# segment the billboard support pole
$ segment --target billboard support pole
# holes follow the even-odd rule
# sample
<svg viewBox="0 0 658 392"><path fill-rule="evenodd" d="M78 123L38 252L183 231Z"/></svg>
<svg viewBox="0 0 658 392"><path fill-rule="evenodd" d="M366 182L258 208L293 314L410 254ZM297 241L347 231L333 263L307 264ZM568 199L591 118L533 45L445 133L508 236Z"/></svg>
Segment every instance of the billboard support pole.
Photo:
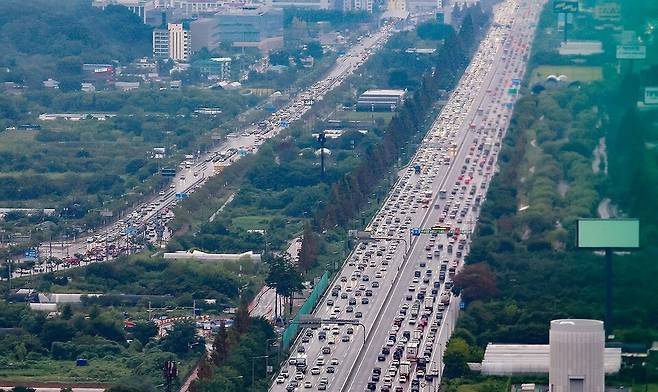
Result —
<svg viewBox="0 0 658 392"><path fill-rule="evenodd" d="M564 16L564 42L566 45L567 41L568 25L568 17L569 13L565 11Z"/></svg>
<svg viewBox="0 0 658 392"><path fill-rule="evenodd" d="M605 320L604 324L606 333L606 338L612 334L613 330L613 273L612 262L613 252L612 248L605 248L605 281L606 291L605 314Z"/></svg>

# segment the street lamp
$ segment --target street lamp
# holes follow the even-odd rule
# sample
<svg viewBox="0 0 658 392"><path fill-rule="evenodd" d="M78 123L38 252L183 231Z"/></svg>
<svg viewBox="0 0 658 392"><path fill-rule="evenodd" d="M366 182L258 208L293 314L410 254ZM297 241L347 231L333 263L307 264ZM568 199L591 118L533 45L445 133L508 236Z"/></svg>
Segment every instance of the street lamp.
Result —
<svg viewBox="0 0 658 392"><path fill-rule="evenodd" d="M265 355L261 356L255 356L251 357L252 365L252 374L251 385L253 386L255 379L255 360L258 359L265 359L265 365L266 363L265 370L267 375L268 360L267 362L267 360L269 357L269 355Z"/></svg>

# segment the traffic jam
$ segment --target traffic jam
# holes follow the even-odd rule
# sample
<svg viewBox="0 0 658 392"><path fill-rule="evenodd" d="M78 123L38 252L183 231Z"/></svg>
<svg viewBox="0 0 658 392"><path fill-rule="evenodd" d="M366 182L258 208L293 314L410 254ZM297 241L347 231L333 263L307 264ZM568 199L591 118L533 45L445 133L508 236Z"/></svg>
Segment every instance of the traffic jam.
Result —
<svg viewBox="0 0 658 392"><path fill-rule="evenodd" d="M525 71L529 45L534 36L534 25L541 5L509 0L497 7L493 24L459 83L410 164L401 175L381 209L367 228L374 240L359 243L314 313L324 321L320 328L302 330L287 364L277 376L271 390L312 390L421 391L438 382L442 369L442 355L455 323L460 300L454 293L453 279L461 268L469 249L470 235L474 228L492 176L496 170L496 162L517 96L509 91L517 87ZM343 320L354 320L370 331L367 344L357 335L363 332ZM368 354L358 363L358 353L363 350Z"/></svg>

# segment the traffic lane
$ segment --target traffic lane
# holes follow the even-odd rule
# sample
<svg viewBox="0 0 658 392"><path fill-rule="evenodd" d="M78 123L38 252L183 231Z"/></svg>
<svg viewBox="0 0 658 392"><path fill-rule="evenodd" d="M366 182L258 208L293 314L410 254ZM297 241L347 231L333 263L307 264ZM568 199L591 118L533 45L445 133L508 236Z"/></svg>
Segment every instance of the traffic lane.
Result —
<svg viewBox="0 0 658 392"><path fill-rule="evenodd" d="M412 242L407 263L400 272L400 278L397 286L393 289L390 300L386 306L382 311L384 316L374 332L374 338L368 342L365 348L366 351L360 364L354 364L357 366L356 375L348 387L348 390L364 390L367 385L369 377L369 371L362 371L364 363L368 363L366 358L376 358L381 348L385 343L384 337L387 337L387 332L390 327L389 321L393 319L406 293L404 286L409 284L412 280L415 267L414 261L419 257L423 257L423 247L418 248L419 240L416 236ZM439 213L432 208L427 211L423 222L426 222ZM443 167L445 179L450 172L450 168ZM438 197L438 190L432 201L432 205L435 204ZM439 187L444 185L445 181L439 181Z"/></svg>
<svg viewBox="0 0 658 392"><path fill-rule="evenodd" d="M340 362L336 369L336 373L332 375L328 389L331 390L331 380L339 380L341 375L349 364L348 361L350 354L350 348L351 344L358 344L363 341L363 327L356 327L354 335L351 335L351 343L337 341L330 356L339 358ZM381 306L381 302L383 302L384 297L373 292L373 297L367 297L380 303L371 303L367 305L359 305L355 307L355 311L363 311L362 323L369 329L374 321L371 316L376 308ZM313 362L321 352L321 348L327 343L317 341L317 345L312 349L308 357ZM317 385L317 381L322 377L327 376L327 374L322 373L316 376L310 375L308 371L304 381L309 377L311 382ZM329 318L329 311L332 307L326 306L315 313L325 318ZM350 314L345 311L345 306L341 307L341 313L338 318L353 318ZM389 274L384 277L392 281L391 274ZM380 285L378 289L372 291L384 289L385 285ZM341 327L341 337L346 327ZM396 250L396 254L399 254L400 246ZM348 304L346 299L344 305ZM314 339L318 336L315 333ZM323 366L323 370L327 369ZM387 273L393 271L389 270Z"/></svg>
<svg viewBox="0 0 658 392"><path fill-rule="evenodd" d="M309 351L307 348L307 353L308 358L314 358L316 350L319 352L318 347L319 345L313 345L311 346ZM366 325L369 324L368 319L368 314L370 314L371 310L371 309L375 309L381 305L375 304L376 305L372 307L365 313L364 314L364 322ZM328 309L331 309L327 307L323 310L318 311L317 314L321 316L322 316L324 312L328 313ZM336 347L340 347L339 350L344 349L342 348L347 346L348 345L342 344L341 345ZM396 247L396 254L401 248L401 246L397 246L399 247ZM385 297L381 296L376 297L381 299L382 302L384 298ZM411 180L410 183L416 182L415 178L412 182ZM399 259L397 260L401 260L401 256L400 254ZM343 310L342 311L344 312L344 308L342 308ZM322 376L321 374L318 378ZM383 214L379 214L377 215L381 215Z"/></svg>
<svg viewBox="0 0 658 392"><path fill-rule="evenodd" d="M396 290L399 298L398 301L391 301L389 305L397 302L395 308L391 310L390 306L385 309L387 318L394 317L395 311L400 305L400 300L404 298L400 292L402 290ZM465 157L466 153L466 150L462 148L464 144L465 137L464 137L459 149L458 155L455 161L461 163ZM371 345L367 348L369 351L364 358L371 357L371 358L377 355L375 351L378 351L379 345L375 346ZM400 280L400 284L404 280L410 283L413 269L407 267L405 269L405 277ZM361 381L360 385L357 385L356 389L365 388L367 385L368 373L362 375L360 381ZM378 327L377 334L379 336L384 336L383 332L384 332L391 326L383 323ZM415 244L411 254L411 258L419 257L423 257L423 250L417 250ZM450 172L454 172L453 176L447 175L447 181L451 180L455 181L457 176L456 171L450 170ZM467 132L465 132L466 126L466 121L462 123L461 132L465 136ZM473 112L475 105L471 104L468 111ZM434 214L432 209L427 216L431 217ZM360 366L356 373L361 373ZM350 384L350 389L351 389L354 384ZM438 212L435 214L438 219ZM383 345L386 342L380 341ZM436 199L432 202L435 203ZM419 242L415 242L416 245Z"/></svg>

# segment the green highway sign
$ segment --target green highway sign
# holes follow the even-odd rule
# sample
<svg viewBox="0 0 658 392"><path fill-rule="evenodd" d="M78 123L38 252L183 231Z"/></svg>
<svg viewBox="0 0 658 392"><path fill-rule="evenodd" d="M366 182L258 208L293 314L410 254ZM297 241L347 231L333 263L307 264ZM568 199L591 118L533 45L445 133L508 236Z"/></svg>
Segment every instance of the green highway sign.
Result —
<svg viewBox="0 0 658 392"><path fill-rule="evenodd" d="M617 45L616 52L616 59L646 59L646 45Z"/></svg>
<svg viewBox="0 0 658 392"><path fill-rule="evenodd" d="M626 249L639 247L639 220L635 219L579 219L577 222L577 246L580 248L607 248Z"/></svg>
<svg viewBox="0 0 658 392"><path fill-rule="evenodd" d="M555 0L553 4L553 9L555 13L577 13L579 8L578 0Z"/></svg>
<svg viewBox="0 0 658 392"><path fill-rule="evenodd" d="M511 95L516 95L518 91L518 89L514 88L510 88L509 90L508 88L508 93Z"/></svg>

